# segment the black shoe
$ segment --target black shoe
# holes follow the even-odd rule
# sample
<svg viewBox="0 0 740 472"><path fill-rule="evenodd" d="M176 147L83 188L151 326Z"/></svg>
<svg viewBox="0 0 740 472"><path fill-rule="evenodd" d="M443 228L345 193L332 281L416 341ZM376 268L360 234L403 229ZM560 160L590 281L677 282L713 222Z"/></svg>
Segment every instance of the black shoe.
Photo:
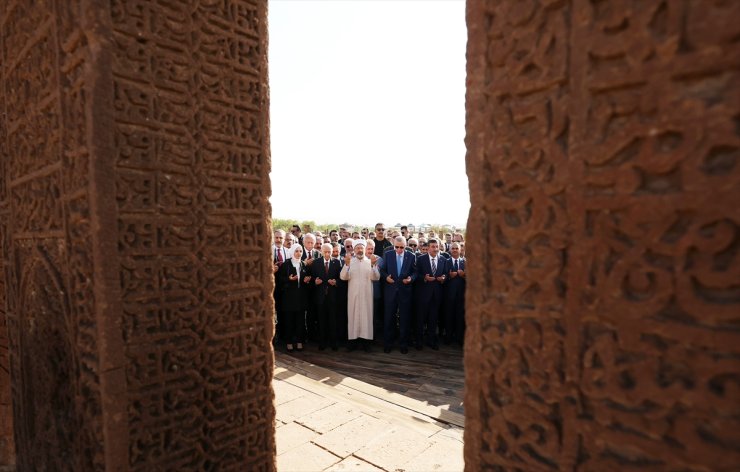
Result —
<svg viewBox="0 0 740 472"><path fill-rule="evenodd" d="M439 345L435 343L430 346L432 350L438 351L439 349Z"/></svg>
<svg viewBox="0 0 740 472"><path fill-rule="evenodd" d="M404 354L408 354L408 348L404 347L403 346L400 350L401 353Z"/></svg>
<svg viewBox="0 0 740 472"><path fill-rule="evenodd" d="M387 354L391 352L391 348L384 348L383 352Z"/></svg>
<svg viewBox="0 0 740 472"><path fill-rule="evenodd" d="M369 343L365 343L363 347L364 351L368 353L371 352L371 347Z"/></svg>
<svg viewBox="0 0 740 472"><path fill-rule="evenodd" d="M331 346L331 350L333 351L337 351L338 349L339 348L335 345L333 346Z"/></svg>
<svg viewBox="0 0 740 472"><path fill-rule="evenodd" d="M327 348L325 346L321 345L318 348L319 351L323 351Z"/></svg>
<svg viewBox="0 0 740 472"><path fill-rule="evenodd" d="M356 347L354 343L349 343L347 346L346 351L349 352L355 351Z"/></svg>
<svg viewBox="0 0 740 472"><path fill-rule="evenodd" d="M423 350L423 346L420 344L416 344L415 346L416 350L420 350L419 351Z"/></svg>

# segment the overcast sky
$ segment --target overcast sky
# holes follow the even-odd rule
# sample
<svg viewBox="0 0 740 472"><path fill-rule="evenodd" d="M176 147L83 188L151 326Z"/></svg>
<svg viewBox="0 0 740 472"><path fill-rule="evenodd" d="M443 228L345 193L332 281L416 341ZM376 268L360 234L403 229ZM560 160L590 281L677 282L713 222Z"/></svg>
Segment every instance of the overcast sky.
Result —
<svg viewBox="0 0 740 472"><path fill-rule="evenodd" d="M269 67L271 94L272 217L331 223L346 222L371 225L378 221L391 225L397 222L466 225L469 207L468 183L465 171L464 117L466 27L464 0L269 0ZM320 179L319 162L327 177ZM309 164L314 175L306 176Z"/></svg>

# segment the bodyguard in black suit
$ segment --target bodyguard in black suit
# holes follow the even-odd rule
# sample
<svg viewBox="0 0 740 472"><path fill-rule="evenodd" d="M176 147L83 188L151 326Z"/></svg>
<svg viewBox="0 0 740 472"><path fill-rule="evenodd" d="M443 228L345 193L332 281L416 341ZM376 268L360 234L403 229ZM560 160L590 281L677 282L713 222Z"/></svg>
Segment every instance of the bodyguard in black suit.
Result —
<svg viewBox="0 0 740 472"><path fill-rule="evenodd" d="M337 313L337 338L339 342L343 342L347 340L348 332L348 282L340 279L337 282L337 301L336 305ZM337 260L342 268L344 264L344 258L340 257L341 245L332 242L332 258Z"/></svg>
<svg viewBox="0 0 740 472"><path fill-rule="evenodd" d="M434 351L439 349L437 336L438 318L443 296L443 285L447 278L449 260L439 255L439 242L435 239L431 239L428 243L428 253L418 257L416 262L418 286L417 308L416 345L417 349L422 349L421 342L424 338L424 327L426 324L426 342Z"/></svg>
<svg viewBox="0 0 740 472"><path fill-rule="evenodd" d="M444 285L445 327L445 335L444 340L447 345L454 341L461 345L463 344L465 323L465 297L466 281L465 266L466 262L464 258L460 257L460 244L456 242L450 245L451 258L449 261L448 274L448 279Z"/></svg>
<svg viewBox="0 0 740 472"><path fill-rule="evenodd" d="M302 340L316 341L319 336L317 315L315 312L315 308L312 302L314 295L314 286L311 284L305 288L307 291L306 295L307 299L305 331L302 336ZM303 242L304 252L302 258L306 266L309 273L315 260L321 257L321 253L314 248L316 239L314 235L310 233L303 234Z"/></svg>
<svg viewBox="0 0 740 472"><path fill-rule="evenodd" d="M341 265L340 261L331 257L332 245L327 243L322 245L323 257L316 259L312 266L312 273L314 284L314 308L318 318L319 342L319 350L324 350L328 345L333 350L337 351L337 317L338 283L340 279Z"/></svg>
<svg viewBox="0 0 740 472"><path fill-rule="evenodd" d="M402 354L408 353L409 333L411 325L412 289L417 276L416 271L416 257L410 252L406 251L406 239L400 236L394 239L394 251L387 251L384 255L384 262L381 267L381 282L384 286L384 326L383 330L384 352L389 353L392 347L396 323L395 315L398 310L400 317L400 336L399 343Z"/></svg>
<svg viewBox="0 0 740 472"><path fill-rule="evenodd" d="M285 336L284 332L285 330L284 313L282 307L282 286L281 281L278 275L278 270L289 257L288 252L283 246L286 233L282 230L274 230L274 243L272 247L273 263L273 273L275 282L273 295L275 304L275 314L276 332L274 342L284 341Z"/></svg>

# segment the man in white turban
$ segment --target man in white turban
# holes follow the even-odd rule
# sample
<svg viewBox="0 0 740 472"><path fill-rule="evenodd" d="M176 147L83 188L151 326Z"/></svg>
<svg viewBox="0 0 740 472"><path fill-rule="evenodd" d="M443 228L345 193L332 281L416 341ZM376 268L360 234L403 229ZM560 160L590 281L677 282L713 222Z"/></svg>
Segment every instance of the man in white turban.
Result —
<svg viewBox="0 0 740 472"><path fill-rule="evenodd" d="M366 242L361 239L353 241L354 258L347 254L345 256L345 264L340 274L340 278L348 282L348 350L355 350L358 344L362 346L365 351L370 351L370 343L373 338L373 301L372 282L379 280L380 274L376 263L378 258L373 254L369 259L365 255Z"/></svg>

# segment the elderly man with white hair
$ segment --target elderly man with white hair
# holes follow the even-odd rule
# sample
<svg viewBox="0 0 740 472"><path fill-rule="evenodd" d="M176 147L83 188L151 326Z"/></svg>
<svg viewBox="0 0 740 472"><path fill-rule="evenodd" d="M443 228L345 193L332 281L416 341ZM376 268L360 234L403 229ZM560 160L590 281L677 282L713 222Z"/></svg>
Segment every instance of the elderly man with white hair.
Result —
<svg viewBox="0 0 740 472"><path fill-rule="evenodd" d="M348 350L355 350L359 343L366 351L370 352L370 343L373 338L373 299L372 282L380 279L380 274L376 263L378 258L374 254L369 258L365 256L366 241L360 239L353 241L354 258L346 253L344 266L341 271L340 278L348 282Z"/></svg>

